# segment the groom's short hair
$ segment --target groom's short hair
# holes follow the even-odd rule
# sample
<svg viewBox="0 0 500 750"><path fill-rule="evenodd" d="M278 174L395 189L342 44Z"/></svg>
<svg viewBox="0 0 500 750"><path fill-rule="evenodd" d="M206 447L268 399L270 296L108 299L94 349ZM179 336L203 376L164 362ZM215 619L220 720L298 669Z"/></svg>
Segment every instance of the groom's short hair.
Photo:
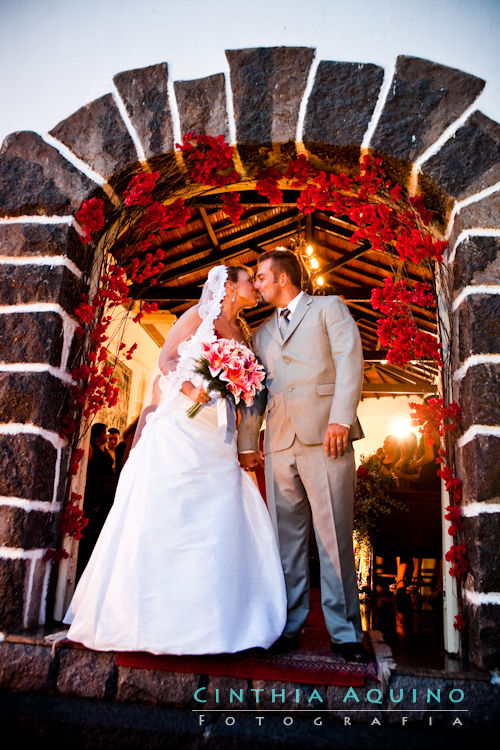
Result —
<svg viewBox="0 0 500 750"><path fill-rule="evenodd" d="M271 267L275 275L275 277L281 273L286 273L292 285L300 289L302 285L302 270L299 259L292 251L285 249L279 249L275 248L260 255L258 261L260 263L267 260L271 260Z"/></svg>

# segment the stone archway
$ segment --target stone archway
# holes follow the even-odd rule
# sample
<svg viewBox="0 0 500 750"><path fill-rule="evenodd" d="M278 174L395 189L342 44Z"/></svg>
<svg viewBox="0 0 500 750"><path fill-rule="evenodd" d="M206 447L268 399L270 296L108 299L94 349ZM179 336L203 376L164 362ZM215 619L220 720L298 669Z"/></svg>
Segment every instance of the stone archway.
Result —
<svg viewBox="0 0 500 750"><path fill-rule="evenodd" d="M384 70L374 65L314 60L314 50L306 48L261 48L227 52L231 79L219 74L198 80L174 83L175 98L169 96L167 64L119 73L113 80L117 90L86 105L55 127L45 139L30 131L8 135L0 152L0 394L0 590L0 626L5 630L44 623L51 584L50 565L41 561L46 548L56 543L57 516L67 489L68 449L58 435L59 417L53 407L70 381L67 366L75 324L70 315L73 296L80 286L85 255L71 218L85 197L102 192L112 201L125 173L145 159L160 170L175 167L174 134L190 130L215 135L222 133L237 144L241 173L250 175L269 155L286 157L299 150L342 170L354 166L363 147L382 155L393 177L412 190L424 189L436 214L436 230L449 239L447 262L451 273L452 373L453 392L464 408L462 430L456 441L458 468L464 482L465 525L472 568L464 595L470 613L472 654L477 665L492 669L500 665L500 650L493 633L500 620L500 567L494 539L500 527L500 479L497 460L500 435L498 413L500 285L498 250L500 243L500 126L473 108L484 82L465 73L425 60L404 56L397 59L393 80L384 79Z"/></svg>

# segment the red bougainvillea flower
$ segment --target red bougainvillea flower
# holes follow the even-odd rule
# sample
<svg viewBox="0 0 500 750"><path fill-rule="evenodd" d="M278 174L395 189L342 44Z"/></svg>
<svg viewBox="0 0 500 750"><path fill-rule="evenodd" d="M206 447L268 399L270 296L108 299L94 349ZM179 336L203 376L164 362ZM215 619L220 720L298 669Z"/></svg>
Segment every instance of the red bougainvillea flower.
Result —
<svg viewBox="0 0 500 750"><path fill-rule="evenodd" d="M104 200L94 197L84 201L80 209L75 215L75 217L84 232L83 240L86 244L91 240L92 234L103 228L105 224L104 207Z"/></svg>
<svg viewBox="0 0 500 750"><path fill-rule="evenodd" d="M55 549L47 549L42 559L43 563L52 560L57 563L64 559L69 558L69 553L65 549L61 548Z"/></svg>
<svg viewBox="0 0 500 750"><path fill-rule="evenodd" d="M463 614L461 613L460 613L455 616L454 621L454 627L457 631L462 632L467 626L467 622Z"/></svg>
<svg viewBox="0 0 500 750"><path fill-rule="evenodd" d="M89 519L84 516L83 510L80 509L79 504L82 496L75 493L71 493L71 497L65 505L59 520L59 524L61 532L70 536L78 540L82 538L82 531L89 524Z"/></svg>
<svg viewBox="0 0 500 750"><path fill-rule="evenodd" d="M133 176L125 192L125 199L124 201L126 206L139 205L148 206L152 201L152 193L156 186L156 183L160 176L159 172L143 172Z"/></svg>
<svg viewBox="0 0 500 750"><path fill-rule="evenodd" d="M258 193L268 198L271 204L283 204L283 195L278 186L278 181L282 178L282 174L279 169L272 167L268 169L259 169L257 175L256 189Z"/></svg>
<svg viewBox="0 0 500 750"><path fill-rule="evenodd" d="M222 197L223 210L226 215L230 218L233 224L238 225L241 217L244 211L244 207L241 205L240 200L241 194L237 192L224 193Z"/></svg>
<svg viewBox="0 0 500 750"><path fill-rule="evenodd" d="M452 536L455 537L459 531L463 530L463 523L460 505L451 505L446 507L446 512L445 519L451 522L447 532Z"/></svg>
<svg viewBox="0 0 500 750"><path fill-rule="evenodd" d="M190 167L190 175L193 180L202 184L221 187L238 181L240 177L234 168L233 161L234 147L228 146L225 142L223 134L216 137L189 132L183 136L182 145L176 144L177 148L183 153Z"/></svg>
<svg viewBox="0 0 500 750"><path fill-rule="evenodd" d="M452 546L445 556L447 561L453 563L449 570L451 577L465 578L469 569L469 563L467 555L467 548L465 543L460 543Z"/></svg>

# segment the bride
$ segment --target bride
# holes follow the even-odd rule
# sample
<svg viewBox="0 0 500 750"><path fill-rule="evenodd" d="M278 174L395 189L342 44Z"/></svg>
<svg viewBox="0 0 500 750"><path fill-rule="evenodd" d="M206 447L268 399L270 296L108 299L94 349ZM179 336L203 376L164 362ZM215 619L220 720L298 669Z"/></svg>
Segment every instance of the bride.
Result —
<svg viewBox="0 0 500 750"><path fill-rule="evenodd" d="M219 265L211 269L199 303L182 315L168 335L159 357L158 404L149 408L144 427L120 475L115 500L87 566L79 582L63 622L72 624L66 637L95 650L144 651L159 654L231 653L254 647L268 647L280 637L286 621L286 593L278 549L267 508L253 481L237 464L235 405L209 394L194 369L202 351L202 342L214 342L217 337L232 338L248 344L245 324L238 318L242 309L255 306L257 299L250 274L246 268ZM194 418L187 417L186 410L195 401L205 404Z"/></svg>

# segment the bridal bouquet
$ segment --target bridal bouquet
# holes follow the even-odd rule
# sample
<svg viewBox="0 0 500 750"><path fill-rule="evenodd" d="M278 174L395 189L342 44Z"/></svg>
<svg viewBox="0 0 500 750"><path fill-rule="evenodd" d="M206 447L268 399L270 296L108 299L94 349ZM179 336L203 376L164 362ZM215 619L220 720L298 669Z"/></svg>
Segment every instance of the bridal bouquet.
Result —
<svg viewBox="0 0 500 750"><path fill-rule="evenodd" d="M195 371L203 377L207 384L207 390L218 392L222 398L230 398L237 405L241 399L248 406L252 406L256 393L263 389L263 383L266 373L263 367L249 348L233 339L220 339L211 344L203 344L204 353L198 362ZM196 402L186 412L189 417L194 417L201 407L202 403Z"/></svg>

